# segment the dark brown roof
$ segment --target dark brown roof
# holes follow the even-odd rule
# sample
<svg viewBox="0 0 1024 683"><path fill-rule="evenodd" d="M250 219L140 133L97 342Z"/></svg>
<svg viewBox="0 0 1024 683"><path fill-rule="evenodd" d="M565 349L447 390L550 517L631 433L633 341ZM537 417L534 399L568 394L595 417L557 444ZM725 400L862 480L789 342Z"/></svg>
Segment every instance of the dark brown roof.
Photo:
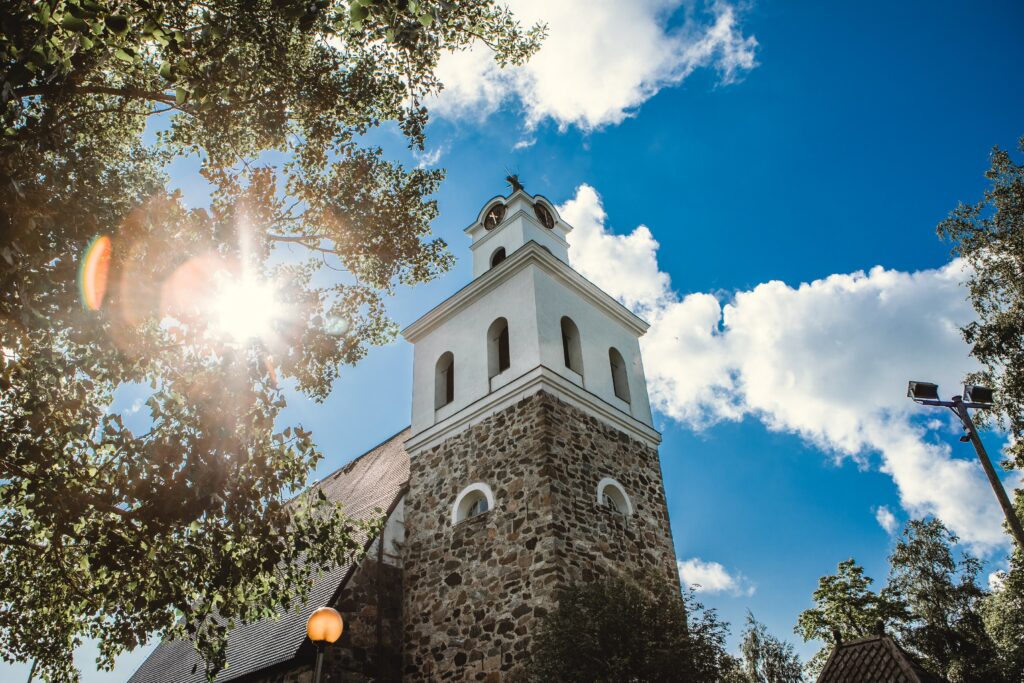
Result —
<svg viewBox="0 0 1024 683"><path fill-rule="evenodd" d="M949 683L944 679L925 670L889 636L876 636L837 645L833 650L822 671L817 679L817 683Z"/></svg>
<svg viewBox="0 0 1024 683"><path fill-rule="evenodd" d="M315 608L328 604L343 586L352 568L350 563L320 575L313 583L308 601L297 609L279 610L277 617L239 626L229 633L227 652L228 668L219 673L217 682L228 681L279 664L295 657L305 638L305 625L309 615ZM411 430L405 429L325 478L319 484L329 499L343 504L345 515L355 519L371 518L377 509L390 512L401 493L409 477L409 458L403 445ZM189 641L163 641L130 678L128 683L201 683L205 681L204 664Z"/></svg>

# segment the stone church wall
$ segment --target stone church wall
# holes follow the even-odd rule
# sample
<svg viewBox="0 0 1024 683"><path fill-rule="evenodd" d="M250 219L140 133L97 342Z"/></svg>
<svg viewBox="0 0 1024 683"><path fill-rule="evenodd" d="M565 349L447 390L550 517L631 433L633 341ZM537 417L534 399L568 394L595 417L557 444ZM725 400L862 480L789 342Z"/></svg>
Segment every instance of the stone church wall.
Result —
<svg viewBox="0 0 1024 683"><path fill-rule="evenodd" d="M657 451L545 393L537 393L412 458L409 493L406 498L406 538L404 550L405 681L483 681L490 683L513 680L529 660L531 640L540 618L554 606L558 587L618 571L633 575L653 570L678 583ZM458 493L474 482L488 483L495 494L494 508L452 527L450 511ZM603 477L614 477L624 486L637 512L629 519L597 504L597 484Z"/></svg>
<svg viewBox="0 0 1024 683"><path fill-rule="evenodd" d="M332 606L343 615L344 631L338 642L326 648L321 683L396 683L401 681L402 593L402 571L400 567L378 562L376 558L366 555ZM316 651L307 641L297 657L280 667L241 679L248 683L312 683Z"/></svg>

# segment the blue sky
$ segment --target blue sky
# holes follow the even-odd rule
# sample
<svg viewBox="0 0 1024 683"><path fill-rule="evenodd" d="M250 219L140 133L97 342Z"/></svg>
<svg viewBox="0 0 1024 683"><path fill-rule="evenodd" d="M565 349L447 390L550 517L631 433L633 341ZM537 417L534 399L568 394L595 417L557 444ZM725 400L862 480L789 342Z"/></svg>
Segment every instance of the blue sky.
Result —
<svg viewBox="0 0 1024 683"><path fill-rule="evenodd" d="M980 197L991 146L1011 147L1024 132L1020 3L770 3L681 8L679 2L560 2L555 9L533 0L511 3L525 17L548 17L552 30L539 63L516 75L494 75L471 56L446 67L452 93L438 101L424 159L448 169L434 231L448 241L459 262L448 275L429 285L399 291L389 309L400 325L409 323L469 281L468 241L462 233L488 198L505 190L506 168L518 173L529 191L550 197L576 227L571 257L579 270L654 322L644 346L677 556L708 583L701 597L740 630L747 608L807 657L817 648L797 641L790 631L821 576L852 555L881 582L893 540L877 519L882 507L901 525L911 513L940 512L997 569L1003 562L994 503L969 449L945 416L918 411L901 395L907 379L939 378L949 392L970 364L954 327L970 317L961 286L962 274L933 228L959 202ZM293 400L289 413L313 429L326 458L317 473L326 474L409 423L412 348L400 339L344 373L328 401L319 405ZM87 653L80 660L86 682L125 680L145 653L124 656L113 674L91 673ZM196 205L205 200L192 163L178 163L172 176ZM373 136L396 156L416 163L391 132ZM0 678L27 673L24 668L0 667Z"/></svg>

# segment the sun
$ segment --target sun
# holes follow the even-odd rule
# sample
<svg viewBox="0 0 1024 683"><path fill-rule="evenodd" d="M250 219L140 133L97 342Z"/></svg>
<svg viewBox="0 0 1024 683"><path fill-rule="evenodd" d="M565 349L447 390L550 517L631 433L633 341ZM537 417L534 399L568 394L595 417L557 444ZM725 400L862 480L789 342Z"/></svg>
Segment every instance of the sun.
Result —
<svg viewBox="0 0 1024 683"><path fill-rule="evenodd" d="M274 287L269 283L259 281L247 276L237 277L226 276L218 280L210 312L210 323L219 334L241 342L267 338L274 332L274 324L279 316L280 308L276 299Z"/></svg>

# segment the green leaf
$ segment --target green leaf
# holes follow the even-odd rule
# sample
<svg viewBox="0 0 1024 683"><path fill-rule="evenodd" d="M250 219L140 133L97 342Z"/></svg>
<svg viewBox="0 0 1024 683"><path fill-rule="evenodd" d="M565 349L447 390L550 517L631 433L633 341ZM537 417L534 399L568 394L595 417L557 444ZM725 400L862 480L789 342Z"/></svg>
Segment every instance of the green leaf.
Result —
<svg viewBox="0 0 1024 683"><path fill-rule="evenodd" d="M117 48L114 53L114 56L118 59L122 61L130 64L134 62L134 56L128 52L129 48Z"/></svg>
<svg viewBox="0 0 1024 683"><path fill-rule="evenodd" d="M124 35L129 30L129 23L128 18L122 15L110 15L104 20L107 28L116 35Z"/></svg>
<svg viewBox="0 0 1024 683"><path fill-rule="evenodd" d="M174 71L174 65L170 62L164 62L161 66L159 72L160 76L166 80L172 82L176 81L176 77Z"/></svg>
<svg viewBox="0 0 1024 683"><path fill-rule="evenodd" d="M45 52L42 47L37 45L28 54L28 60L33 64L39 67L46 65L47 59Z"/></svg>
<svg viewBox="0 0 1024 683"><path fill-rule="evenodd" d="M369 14L369 9L363 6L358 5L354 5L350 8L349 17L355 22L362 22Z"/></svg>
<svg viewBox="0 0 1024 683"><path fill-rule="evenodd" d="M188 98L188 93L186 89L182 87L175 88L175 100L178 105L185 103Z"/></svg>
<svg viewBox="0 0 1024 683"><path fill-rule="evenodd" d="M83 19L74 16L70 14L65 14L61 21L61 26L66 29L81 33L87 33L90 29L90 25Z"/></svg>
<svg viewBox="0 0 1024 683"><path fill-rule="evenodd" d="M419 22L425 27L429 28L434 22L434 16L428 13L424 13L418 17Z"/></svg>

